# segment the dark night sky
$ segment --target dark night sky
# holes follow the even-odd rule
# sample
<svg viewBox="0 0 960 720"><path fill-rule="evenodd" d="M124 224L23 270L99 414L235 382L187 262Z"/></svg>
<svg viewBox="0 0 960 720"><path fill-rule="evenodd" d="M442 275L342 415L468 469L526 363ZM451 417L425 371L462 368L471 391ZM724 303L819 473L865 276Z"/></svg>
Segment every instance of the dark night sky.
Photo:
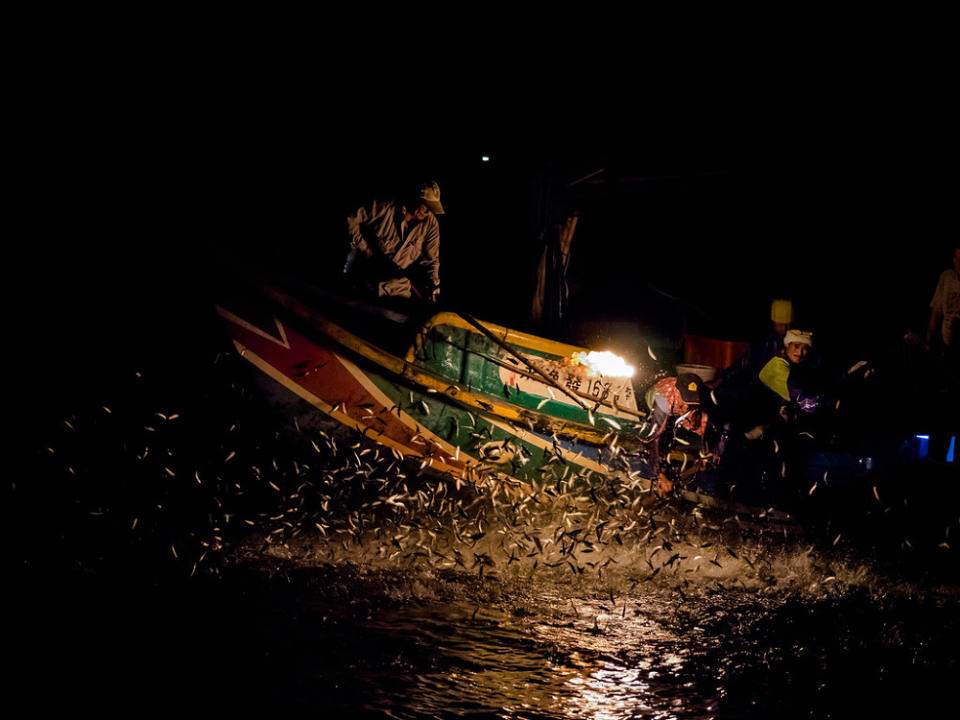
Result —
<svg viewBox="0 0 960 720"><path fill-rule="evenodd" d="M472 109L437 96L438 114L428 122L394 122L390 114L297 98L210 92L202 87L133 92L120 103L112 85L80 92L67 79L50 112L39 113L23 147L31 159L21 190L30 219L13 259L30 280L25 337L35 351L38 372L54 372L66 347L86 346L108 356L118 347L169 351L195 330L216 249L239 249L270 260L293 261L302 272L316 266L319 277L339 255L344 215L353 205L427 176L439 180L448 214L441 221L446 292L484 317L510 324L528 310L537 250L537 206L546 185L553 187L554 211L575 207L580 214L570 274L574 287L572 311L586 317L648 317L657 312L649 299L649 285L708 309L714 323L704 329L738 338L763 326L771 297L785 295L795 300L799 323L846 342L899 335L908 327L921 327L937 276L948 264L953 231L946 204L955 193L953 145L945 143L947 119L937 101L916 103L909 112L886 113L876 106L826 96L820 104L715 103L716 95L679 106L636 105L629 114L579 98L572 113L555 112L550 102L528 98L524 104L487 100ZM564 192L564 183L602 169L595 182Z"/></svg>

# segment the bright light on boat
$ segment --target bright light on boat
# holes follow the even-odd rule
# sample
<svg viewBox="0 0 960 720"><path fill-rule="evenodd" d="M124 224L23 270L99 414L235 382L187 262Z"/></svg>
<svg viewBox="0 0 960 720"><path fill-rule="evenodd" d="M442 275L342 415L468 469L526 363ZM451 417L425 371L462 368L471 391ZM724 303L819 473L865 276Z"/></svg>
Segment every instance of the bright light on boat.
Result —
<svg viewBox="0 0 960 720"><path fill-rule="evenodd" d="M485 155L481 156L481 161L484 162L489 162L490 158L490 156L488 155Z"/></svg>
<svg viewBox="0 0 960 720"><path fill-rule="evenodd" d="M624 359L609 351L591 351L587 353L576 353L574 357L580 363L587 366L589 376L602 375L608 377L621 377L628 378L632 377L635 371L633 367L627 364Z"/></svg>

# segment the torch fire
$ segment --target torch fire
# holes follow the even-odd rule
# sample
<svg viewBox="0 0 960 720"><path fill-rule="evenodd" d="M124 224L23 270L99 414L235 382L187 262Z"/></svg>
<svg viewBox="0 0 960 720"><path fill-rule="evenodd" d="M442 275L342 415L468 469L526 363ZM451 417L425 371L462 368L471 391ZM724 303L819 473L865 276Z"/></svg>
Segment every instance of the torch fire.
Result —
<svg viewBox="0 0 960 720"><path fill-rule="evenodd" d="M586 353L582 352L573 354L574 360L587 368L588 376L593 377L600 375L608 377L618 377L629 378L633 376L635 371L634 367L626 363L624 359L609 351L591 351Z"/></svg>

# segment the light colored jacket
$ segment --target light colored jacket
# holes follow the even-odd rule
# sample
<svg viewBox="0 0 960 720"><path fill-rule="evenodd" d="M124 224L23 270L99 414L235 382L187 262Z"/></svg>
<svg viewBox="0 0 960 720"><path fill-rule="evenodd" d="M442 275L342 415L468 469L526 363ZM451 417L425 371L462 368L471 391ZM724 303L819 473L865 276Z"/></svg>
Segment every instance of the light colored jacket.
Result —
<svg viewBox="0 0 960 720"><path fill-rule="evenodd" d="M422 222L408 225L403 223L404 209L392 201L375 201L369 206L360 208L346 219L351 247L364 251L369 248L390 258L401 270L420 262L434 287L439 287L439 223L432 213Z"/></svg>

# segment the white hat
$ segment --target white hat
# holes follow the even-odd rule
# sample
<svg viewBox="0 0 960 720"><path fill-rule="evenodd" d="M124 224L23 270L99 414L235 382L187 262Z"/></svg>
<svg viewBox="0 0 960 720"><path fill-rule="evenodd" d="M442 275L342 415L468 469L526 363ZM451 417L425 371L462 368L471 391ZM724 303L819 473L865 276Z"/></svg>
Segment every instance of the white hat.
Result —
<svg viewBox="0 0 960 720"><path fill-rule="evenodd" d="M784 337L784 345L786 346L792 343L799 343L808 345L812 345L812 332L808 332L792 329L787 331Z"/></svg>

